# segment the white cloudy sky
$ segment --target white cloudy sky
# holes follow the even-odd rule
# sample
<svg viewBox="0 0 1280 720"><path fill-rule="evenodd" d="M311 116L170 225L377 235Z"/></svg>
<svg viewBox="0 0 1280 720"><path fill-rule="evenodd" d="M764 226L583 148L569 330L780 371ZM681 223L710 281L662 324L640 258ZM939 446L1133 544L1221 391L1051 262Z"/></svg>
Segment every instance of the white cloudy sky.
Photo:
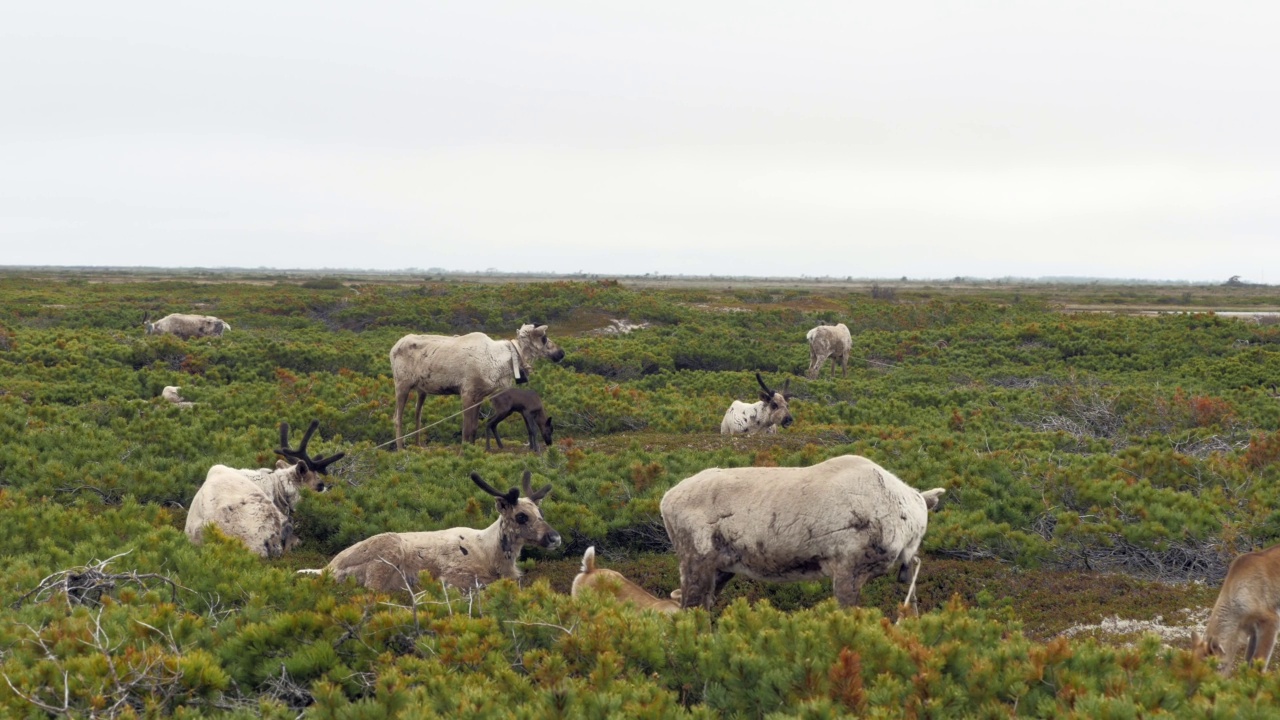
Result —
<svg viewBox="0 0 1280 720"><path fill-rule="evenodd" d="M931 278L1059 275L1280 282L1280 3L1159 0L1084 2L520 2L231 2L13 2L0 9L0 264L423 268Z"/></svg>

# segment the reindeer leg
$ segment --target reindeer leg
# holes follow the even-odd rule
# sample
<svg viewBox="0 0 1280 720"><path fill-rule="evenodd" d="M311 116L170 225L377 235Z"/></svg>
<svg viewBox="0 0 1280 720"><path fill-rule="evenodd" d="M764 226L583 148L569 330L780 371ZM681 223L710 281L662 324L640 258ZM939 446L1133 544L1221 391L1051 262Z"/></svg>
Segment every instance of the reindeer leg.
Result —
<svg viewBox="0 0 1280 720"><path fill-rule="evenodd" d="M408 388L397 388L396 395L396 405L393 417L394 421L395 443L397 450L403 450L404 445L402 435L402 417L405 405L411 390Z"/></svg>
<svg viewBox="0 0 1280 720"><path fill-rule="evenodd" d="M474 442L478 426L479 409L478 404L483 399L483 395L476 397L472 397L467 393L461 394L464 409L463 416L463 444Z"/></svg>
<svg viewBox="0 0 1280 720"><path fill-rule="evenodd" d="M426 393L422 391L418 391L415 412L415 434L417 446L421 447L425 445L423 434L421 433L422 417L422 412L425 400Z"/></svg>
<svg viewBox="0 0 1280 720"><path fill-rule="evenodd" d="M841 607L854 607L859 604L861 588L869 578L869 574L855 571L852 567L844 567L833 570L832 577L834 594Z"/></svg>
<svg viewBox="0 0 1280 720"><path fill-rule="evenodd" d="M538 452L536 433L537 429L536 424L528 411L522 409L521 414L524 421L529 438L529 445L531 450L536 453Z"/></svg>
<svg viewBox="0 0 1280 720"><path fill-rule="evenodd" d="M1263 617L1259 618L1254 625L1252 637L1250 641L1250 647L1252 651L1246 658L1250 661L1260 657L1263 661L1262 670L1266 669L1274 649L1278 631L1280 631L1280 618L1273 612L1269 612Z"/></svg>
<svg viewBox="0 0 1280 720"><path fill-rule="evenodd" d="M488 449L488 433L492 433L494 439L501 450L504 447L496 428L505 419L514 411L509 409L500 414L496 414L490 418L487 424L486 449Z"/></svg>
<svg viewBox="0 0 1280 720"><path fill-rule="evenodd" d="M710 557L695 557L690 561L686 561L682 558L680 562L681 588L681 608L690 608L702 606L710 610L715 602L715 594L714 590L716 569Z"/></svg>

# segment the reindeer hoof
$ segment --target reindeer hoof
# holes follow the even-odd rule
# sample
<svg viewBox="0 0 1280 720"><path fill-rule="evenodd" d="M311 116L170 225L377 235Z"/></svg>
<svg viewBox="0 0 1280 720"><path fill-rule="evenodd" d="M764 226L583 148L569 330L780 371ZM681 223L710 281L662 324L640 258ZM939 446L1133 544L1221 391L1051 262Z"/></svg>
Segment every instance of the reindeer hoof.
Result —
<svg viewBox="0 0 1280 720"><path fill-rule="evenodd" d="M522 374L522 375L515 380L517 384L528 384L528 378Z"/></svg>

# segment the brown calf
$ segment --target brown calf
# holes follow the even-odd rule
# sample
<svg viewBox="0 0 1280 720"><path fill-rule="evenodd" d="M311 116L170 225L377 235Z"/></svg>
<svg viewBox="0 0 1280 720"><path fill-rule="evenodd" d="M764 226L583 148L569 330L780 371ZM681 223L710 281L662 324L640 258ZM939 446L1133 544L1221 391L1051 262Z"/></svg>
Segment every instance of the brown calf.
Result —
<svg viewBox="0 0 1280 720"><path fill-rule="evenodd" d="M536 452L540 452L537 442L537 430L540 432L546 446L550 446L552 442L553 425L550 417L546 414L538 394L530 389L519 388L506 390L490 399L495 414L488 420L486 428L486 451L490 448L489 439L491 434L500 449L504 447L496 429L499 423L512 414L518 412L522 415L528 432L530 449Z"/></svg>
<svg viewBox="0 0 1280 720"><path fill-rule="evenodd" d="M620 600L631 603L640 608L666 613L674 613L680 610L679 596L680 590L673 591L671 600L660 599L616 571L595 568L595 548L591 545L584 554L581 572L574 578L571 589L571 596L578 597L583 588L589 587L594 591L611 594Z"/></svg>

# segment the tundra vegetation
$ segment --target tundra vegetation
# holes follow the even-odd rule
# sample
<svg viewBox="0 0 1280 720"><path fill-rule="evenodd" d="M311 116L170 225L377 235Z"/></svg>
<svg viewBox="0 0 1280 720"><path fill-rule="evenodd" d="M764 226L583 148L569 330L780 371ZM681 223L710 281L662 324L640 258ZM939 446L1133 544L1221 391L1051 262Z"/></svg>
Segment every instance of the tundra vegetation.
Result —
<svg viewBox="0 0 1280 720"><path fill-rule="evenodd" d="M1280 326L1205 314L1066 313L1064 305L1126 309L1275 308L1280 289L1251 286L881 284L878 298L866 287L737 285L637 289L613 281L492 284L363 278L303 287L296 277L138 279L9 273L0 284L0 716L239 717L569 717L1093 716L1263 717L1280 697L1280 674L1242 666L1228 677L1194 658L1189 643L1061 635L1068 626L1116 616L1191 626L1181 608L1208 610L1233 556L1280 541ZM707 467L800 467L843 455L866 456L915 489L945 487L920 548L918 615L894 624L905 587L886 576L866 583L856 608L839 608L828 580L766 585L739 577L706 609L647 614L601 593L567 595L585 549L593 544L613 568L654 594L678 586L678 569L658 509L664 492ZM432 426L427 448L388 452L395 398L387 350L407 333L508 335L531 317L554 327L563 362L538 364L529 381L556 420L556 442L541 455L462 444L456 418ZM293 572L323 566L343 549L380 533L489 525L494 508L468 477L517 478L528 468L537 487L555 484L540 510L564 540L558 549L524 548L522 585L503 579L468 598L436 581L392 593ZM314 419L346 457L330 466L331 490L302 494L291 516L297 548L268 560L212 529L197 547L182 534L188 507L211 466L269 467L279 423ZM729 401L756 387L756 371L778 387L789 377L794 424L774 435L720 436L717 426ZM235 331L212 343L138 332L138 307L193 307L235 320ZM847 324L854 340L848 376L808 380L807 330L822 322ZM458 398L430 395L423 409L427 425L459 411ZM200 400L195 412L154 400L169 385ZM626 334L593 333L621 316L649 327ZM526 431L509 422L498 431L519 447Z"/></svg>

